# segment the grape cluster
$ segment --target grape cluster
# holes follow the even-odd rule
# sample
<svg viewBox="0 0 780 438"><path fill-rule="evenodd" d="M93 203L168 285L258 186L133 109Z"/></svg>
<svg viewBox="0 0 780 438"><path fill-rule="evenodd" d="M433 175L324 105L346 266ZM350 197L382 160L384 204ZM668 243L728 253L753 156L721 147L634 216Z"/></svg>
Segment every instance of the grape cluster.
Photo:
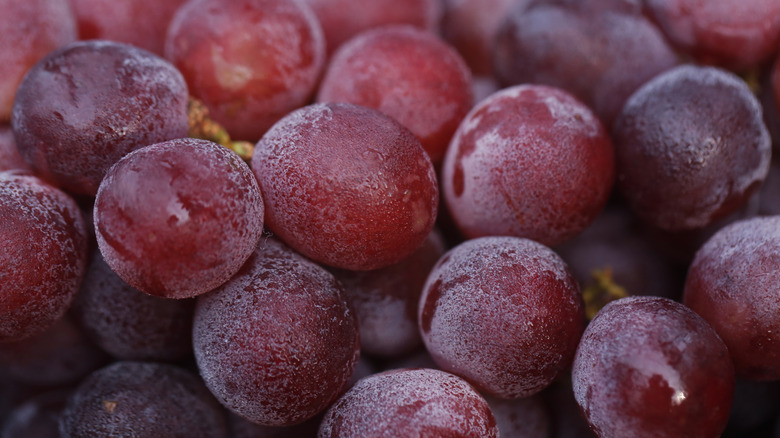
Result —
<svg viewBox="0 0 780 438"><path fill-rule="evenodd" d="M0 401L0 436L7 438L136 437L291 438L634 438L780 437L780 162L771 155L780 145L780 0L0 0Z"/></svg>

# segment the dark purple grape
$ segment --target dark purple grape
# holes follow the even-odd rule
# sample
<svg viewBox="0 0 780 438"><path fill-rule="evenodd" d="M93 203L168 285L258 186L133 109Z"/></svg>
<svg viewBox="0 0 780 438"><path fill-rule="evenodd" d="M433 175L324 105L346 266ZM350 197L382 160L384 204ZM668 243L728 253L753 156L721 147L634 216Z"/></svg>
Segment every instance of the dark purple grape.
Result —
<svg viewBox="0 0 780 438"><path fill-rule="evenodd" d="M0 372L30 386L43 387L59 386L76 383L109 361L109 357L90 340L70 315L66 314L45 331L19 341L0 343Z"/></svg>
<svg viewBox="0 0 780 438"><path fill-rule="evenodd" d="M447 151L442 170L442 191L449 211L461 232L468 238L493 235L511 235L533 239L548 245L560 244L583 230L599 213L605 204L613 186L614 168L613 148L608 134L590 109L564 90L538 85L522 85L501 90L476 105L461 123Z"/></svg>
<svg viewBox="0 0 780 438"><path fill-rule="evenodd" d="M432 229L436 218L439 194L435 171L428 156L412 133L395 120L375 110L348 103L313 104L293 112L278 122L258 143L251 164L262 189L268 228L295 250L316 261L343 269L360 270L378 269L399 262L418 248Z"/></svg>
<svg viewBox="0 0 780 438"><path fill-rule="evenodd" d="M38 174L71 192L94 196L103 177L114 163L132 150L167 140L186 136L188 131L187 105L188 93L184 78L172 64L149 52L127 45L108 41L93 40L73 43L49 54L32 68L19 87L13 109L12 124L17 145L22 155Z"/></svg>
<svg viewBox="0 0 780 438"><path fill-rule="evenodd" d="M617 161L618 186L633 211L647 223L670 232L703 228L739 209L757 189L766 176L769 168L771 148L770 138L762 119L760 103L740 78L723 70L710 67L682 66L661 74L641 87L627 102L614 126L613 136Z"/></svg>
<svg viewBox="0 0 780 438"><path fill-rule="evenodd" d="M195 301L191 299L173 300L148 295L132 287L119 278L106 264L98 251L94 251L91 262L84 277L81 289L74 302L73 308L81 325L92 340L104 350L120 360L177 361L191 356L192 352L191 330Z"/></svg>
<svg viewBox="0 0 780 438"><path fill-rule="evenodd" d="M608 303L589 324L578 347L572 370L574 395L583 413L599 437L703 438L720 436L727 424L734 388L734 370L726 346L709 324L690 309L675 301L658 297L630 297Z"/></svg>
<svg viewBox="0 0 780 438"><path fill-rule="evenodd" d="M0 123L6 123L10 120L15 95L20 82L27 71L40 59L56 48L75 41L77 37L76 21L69 0L0 0L0 33L2 40L0 47L0 116Z"/></svg>
<svg viewBox="0 0 780 438"><path fill-rule="evenodd" d="M3 438L61 438L59 431L59 419L72 390L60 389L47 392L34 396L15 407L1 423L0 434Z"/></svg>
<svg viewBox="0 0 780 438"><path fill-rule="evenodd" d="M780 320L776 317L780 309L780 215L739 221L720 230L705 243L697 253L689 269L685 287L684 302L712 325L728 347L738 376L757 380L780 380Z"/></svg>
<svg viewBox="0 0 780 438"><path fill-rule="evenodd" d="M503 21L494 42L494 58L495 75L503 86L532 83L549 85L563 89L575 95L591 108L606 126L610 126L628 97L647 80L677 64L677 57L659 29L640 13L640 7L628 1L558 1L535 1L527 6L521 3L515 6Z"/></svg>
<svg viewBox="0 0 780 438"><path fill-rule="evenodd" d="M254 423L270 426L288 426L306 421L325 409L337 397L347 384L358 360L359 344L357 321L345 298L342 286L329 272L277 241L270 239L263 241L241 270L226 285L198 298L193 327L194 352L200 372L209 388L221 403L234 413Z"/></svg>
<svg viewBox="0 0 780 438"><path fill-rule="evenodd" d="M576 281L562 259L547 247L531 240L513 237L486 237L466 241L444 255L430 273L420 301L419 320L423 340L432 357L441 368L464 378L484 392L502 398L526 397L541 391L569 367L584 327L584 312L582 298Z"/></svg>
<svg viewBox="0 0 780 438"><path fill-rule="evenodd" d="M117 362L90 374L78 387L69 399L60 419L60 432L64 438L87 438L116 436L127 437L207 438L228 438L228 433L224 411L211 395L198 376L178 366L148 362Z"/></svg>
<svg viewBox="0 0 780 438"><path fill-rule="evenodd" d="M0 173L0 259L0 342L17 341L44 331L64 315L79 287L86 268L87 258L87 235L83 218L77 204L63 192L31 175L9 171Z"/></svg>
<svg viewBox="0 0 780 438"><path fill-rule="evenodd" d="M376 438L393 436L402 437L423 436L427 438L497 438L499 433L495 419L485 399L470 385L459 377L439 370L423 369L404 369L388 371L370 376L360 381L329 408L320 427L318 438Z"/></svg>
<svg viewBox="0 0 780 438"><path fill-rule="evenodd" d="M262 233L264 207L258 184L251 170L237 154L215 143L193 139L176 139L143 148L128 155L111 168L100 186L94 206L94 220L99 248L107 265L132 287L152 295L169 298L189 298L209 291L224 283L234 275L256 247Z"/></svg>

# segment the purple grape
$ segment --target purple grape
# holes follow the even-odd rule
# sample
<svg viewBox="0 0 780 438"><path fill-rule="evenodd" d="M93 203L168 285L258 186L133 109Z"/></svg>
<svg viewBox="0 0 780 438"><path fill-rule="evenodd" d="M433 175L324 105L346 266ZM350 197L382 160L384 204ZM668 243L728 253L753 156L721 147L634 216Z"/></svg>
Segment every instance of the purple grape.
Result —
<svg viewBox="0 0 780 438"><path fill-rule="evenodd" d="M19 87L13 109L12 124L17 145L22 155L38 174L68 191L93 196L108 169L123 156L136 149L167 140L186 136L188 131L187 105L188 91L183 77L173 65L158 56L132 46L108 41L93 40L72 43L49 54L30 70Z"/></svg>

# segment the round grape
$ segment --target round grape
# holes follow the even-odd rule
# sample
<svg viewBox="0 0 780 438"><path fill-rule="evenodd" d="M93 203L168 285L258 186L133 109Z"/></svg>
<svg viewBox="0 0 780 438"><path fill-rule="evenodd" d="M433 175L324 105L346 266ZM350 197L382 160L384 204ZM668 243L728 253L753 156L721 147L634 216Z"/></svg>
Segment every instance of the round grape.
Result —
<svg viewBox="0 0 780 438"><path fill-rule="evenodd" d="M176 139L146 147L129 154L112 167L101 184L94 206L94 219L98 245L105 262L123 280L133 287L151 295L169 298L189 298L211 290L224 283L235 274L253 251L262 234L264 206L258 185L250 169L237 154L218 144L203 140L189 139Z"/></svg>

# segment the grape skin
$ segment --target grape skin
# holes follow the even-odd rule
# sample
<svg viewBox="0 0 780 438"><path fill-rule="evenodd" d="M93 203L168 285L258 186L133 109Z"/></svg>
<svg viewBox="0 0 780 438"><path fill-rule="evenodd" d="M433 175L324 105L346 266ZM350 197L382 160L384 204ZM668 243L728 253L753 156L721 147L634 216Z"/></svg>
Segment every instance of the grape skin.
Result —
<svg viewBox="0 0 780 438"><path fill-rule="evenodd" d="M611 302L600 311L587 327L578 348L572 369L574 395L583 413L599 437L703 438L720 436L727 424L734 388L734 370L727 347L708 323L687 307L669 299L657 297L630 297Z"/></svg>
<svg viewBox="0 0 780 438"><path fill-rule="evenodd" d="M84 220L76 203L62 191L29 174L8 171L0 173L0 237L3 249L0 253L0 342L18 341L44 331L63 316L77 292L86 268L87 258L87 234Z"/></svg>
<svg viewBox="0 0 780 438"><path fill-rule="evenodd" d="M250 168L235 153L220 145L205 140L176 139L146 147L129 154L112 167L101 184L94 204L94 223L99 249L107 265L129 285L151 295L170 298L190 298L207 292L226 282L241 266L253 251L262 234L264 206L259 188Z"/></svg>
<svg viewBox="0 0 780 438"><path fill-rule="evenodd" d="M70 192L91 196L95 195L101 181L110 167L129 152L162 141L186 136L188 131L187 105L188 91L183 77L172 64L149 52L124 44L100 40L90 40L70 44L50 53L32 68L19 87L13 109L12 124L15 140L21 154L37 174Z"/></svg>

